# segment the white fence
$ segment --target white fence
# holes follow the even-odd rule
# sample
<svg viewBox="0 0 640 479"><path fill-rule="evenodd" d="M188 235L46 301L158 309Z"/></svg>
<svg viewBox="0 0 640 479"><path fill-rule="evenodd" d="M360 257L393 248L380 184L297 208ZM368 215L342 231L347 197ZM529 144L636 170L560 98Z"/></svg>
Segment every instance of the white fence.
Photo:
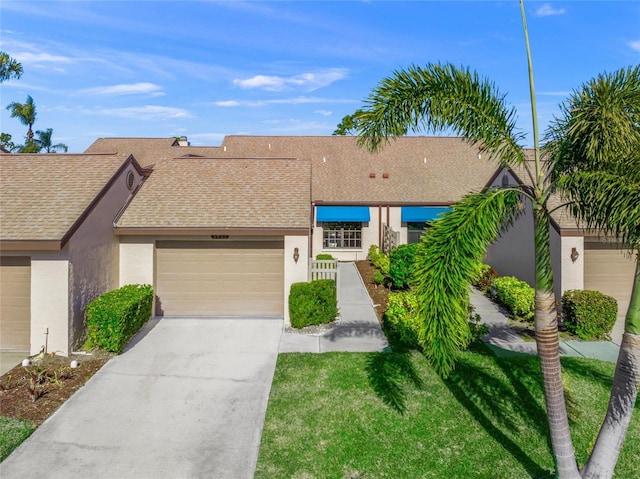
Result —
<svg viewBox="0 0 640 479"><path fill-rule="evenodd" d="M339 304L340 277L338 273L338 260L318 260L311 258L309 268L309 280L311 281L321 279L333 279L336 283L336 298L338 302L338 308Z"/></svg>

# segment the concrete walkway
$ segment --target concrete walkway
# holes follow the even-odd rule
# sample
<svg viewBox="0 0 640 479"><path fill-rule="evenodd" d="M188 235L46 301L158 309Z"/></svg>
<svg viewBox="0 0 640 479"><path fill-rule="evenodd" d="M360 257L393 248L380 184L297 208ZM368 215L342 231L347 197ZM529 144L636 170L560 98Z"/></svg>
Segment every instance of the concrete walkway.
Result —
<svg viewBox="0 0 640 479"><path fill-rule="evenodd" d="M266 408L277 357L283 321L266 319L226 319L165 318L151 320L120 355L112 359L0 465L0 477L16 479L41 476L49 479L104 478L132 479L183 478L252 478L255 470Z"/></svg>
<svg viewBox="0 0 640 479"><path fill-rule="evenodd" d="M489 332L482 340L489 344L496 355L503 356L515 353L537 354L536 342L530 341L525 342L508 324L508 319L494 303L473 288L471 296L471 302L484 323L489 326ZM562 355L584 357L616 362L619 350L619 346L609 341L561 341L560 348Z"/></svg>
<svg viewBox="0 0 640 479"><path fill-rule="evenodd" d="M283 353L292 352L321 353L333 351L360 352L370 352L381 351L388 347L388 342L381 328L370 297L354 263L339 263L338 268L340 277L338 294L339 298L340 318L337 326L327 331L316 334L303 334L288 330L282 335L279 351Z"/></svg>

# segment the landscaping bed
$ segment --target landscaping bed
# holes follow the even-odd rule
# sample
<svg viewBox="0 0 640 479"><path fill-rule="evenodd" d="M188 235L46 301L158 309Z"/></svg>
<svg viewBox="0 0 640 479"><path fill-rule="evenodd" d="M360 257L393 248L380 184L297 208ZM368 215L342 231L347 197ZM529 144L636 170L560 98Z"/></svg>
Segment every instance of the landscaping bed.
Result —
<svg viewBox="0 0 640 479"><path fill-rule="evenodd" d="M376 269L369 260L361 260L355 262L356 266L365 285L371 299L375 307L376 314L381 322L388 305L389 291L385 286L376 284L372 279Z"/></svg>
<svg viewBox="0 0 640 479"><path fill-rule="evenodd" d="M18 365L0 377L0 416L25 420L36 427L44 421L75 392L85 384L113 355L102 351L93 351L91 355L75 355L69 358L60 356L45 356L38 361L26 367ZM70 360L75 360L79 363L77 368L70 368Z"/></svg>

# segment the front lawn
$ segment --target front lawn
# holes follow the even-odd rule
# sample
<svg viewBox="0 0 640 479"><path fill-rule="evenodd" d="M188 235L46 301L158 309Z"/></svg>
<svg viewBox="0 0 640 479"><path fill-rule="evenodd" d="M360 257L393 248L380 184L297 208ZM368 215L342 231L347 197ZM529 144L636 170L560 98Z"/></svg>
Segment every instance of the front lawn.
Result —
<svg viewBox="0 0 640 479"><path fill-rule="evenodd" d="M9 418L0 416L0 461L4 460L13 450L27 438L28 438L35 429L36 428L27 421L19 419Z"/></svg>
<svg viewBox="0 0 640 479"><path fill-rule="evenodd" d="M283 354L279 356L266 417L255 478L339 479L410 478L531 478L552 477L553 461L549 448L538 357L496 358L479 345L479 352L464 352L453 376L444 381L436 375L419 353L371 353ZM589 359L563 358L572 420L572 429L578 460L584 462L607 407L613 364ZM616 478L640 477L640 424L635 413L616 471Z"/></svg>

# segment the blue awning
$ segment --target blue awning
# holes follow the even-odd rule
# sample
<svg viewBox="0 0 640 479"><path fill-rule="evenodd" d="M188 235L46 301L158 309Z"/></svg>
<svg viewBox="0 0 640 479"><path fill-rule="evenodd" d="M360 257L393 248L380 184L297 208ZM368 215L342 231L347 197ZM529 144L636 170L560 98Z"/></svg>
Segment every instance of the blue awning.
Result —
<svg viewBox="0 0 640 479"><path fill-rule="evenodd" d="M448 212L452 209L448 207L422 206L403 206L401 210L401 222L429 222L438 219L443 214Z"/></svg>
<svg viewBox="0 0 640 479"><path fill-rule="evenodd" d="M369 222L370 220L369 206L317 206L317 222Z"/></svg>

